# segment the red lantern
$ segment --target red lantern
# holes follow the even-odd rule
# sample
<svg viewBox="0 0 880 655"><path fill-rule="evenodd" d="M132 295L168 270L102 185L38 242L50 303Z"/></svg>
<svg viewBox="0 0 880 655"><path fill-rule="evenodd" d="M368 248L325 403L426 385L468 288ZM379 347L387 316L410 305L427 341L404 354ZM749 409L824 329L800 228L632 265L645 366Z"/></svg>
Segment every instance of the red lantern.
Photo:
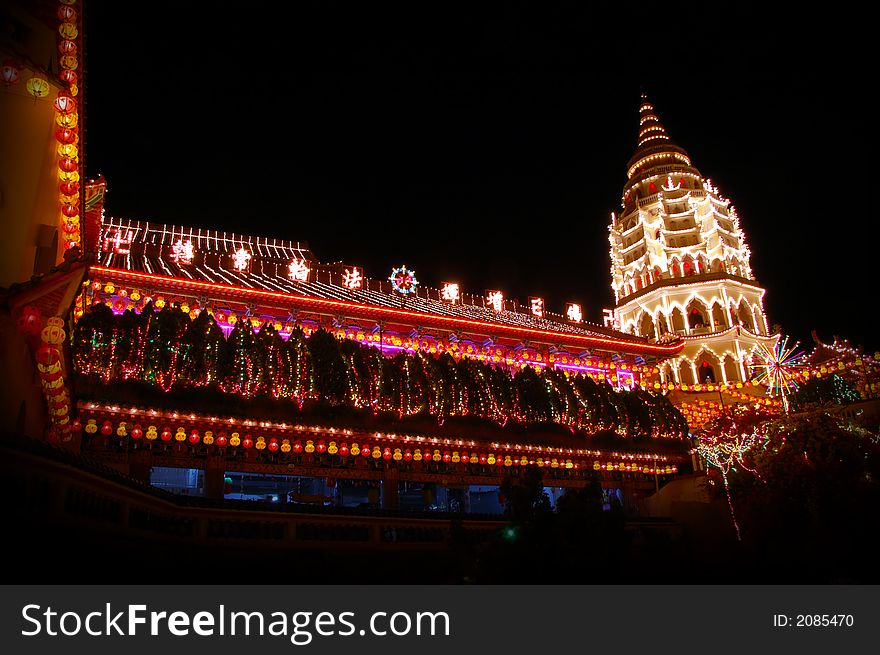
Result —
<svg viewBox="0 0 880 655"><path fill-rule="evenodd" d="M58 94L54 103L57 112L61 114L68 114L73 113L76 109L77 105L76 101L72 96L69 91L62 89Z"/></svg>
<svg viewBox="0 0 880 655"><path fill-rule="evenodd" d="M136 440L140 440L143 436L143 430L139 424L135 424L131 432L131 438Z"/></svg>
<svg viewBox="0 0 880 655"><path fill-rule="evenodd" d="M245 435L245 436L242 440L242 446L246 449L250 449L253 447L254 443L250 436L251 435Z"/></svg>
<svg viewBox="0 0 880 655"><path fill-rule="evenodd" d="M165 427L161 433L160 438L160 439L167 442L171 440L172 438L172 433L170 429L166 427L166 429Z"/></svg>
<svg viewBox="0 0 880 655"><path fill-rule="evenodd" d="M218 435L215 441L216 445L222 447L227 445L228 439L227 435L225 431L221 431Z"/></svg>
<svg viewBox="0 0 880 655"><path fill-rule="evenodd" d="M53 367L60 362L60 354L57 348L45 344L39 348L36 353L36 360L38 364L47 367Z"/></svg>
<svg viewBox="0 0 880 655"><path fill-rule="evenodd" d="M64 69L59 73L59 77L62 81L71 86L77 84L78 78L76 71L71 69Z"/></svg>
<svg viewBox="0 0 880 655"><path fill-rule="evenodd" d="M189 441L191 444L195 444L199 443L200 439L199 433L196 429L192 430L189 437Z"/></svg>
<svg viewBox="0 0 880 655"><path fill-rule="evenodd" d="M324 440L319 440L316 445L316 451L319 453L324 453L326 450L326 446Z"/></svg>
<svg viewBox="0 0 880 655"><path fill-rule="evenodd" d="M2 68L0 68L0 79L8 86L16 84L20 81L20 70L13 59L6 59L3 63Z"/></svg>
<svg viewBox="0 0 880 655"><path fill-rule="evenodd" d="M58 8L57 15L59 19L62 23L72 23L76 21L77 15L75 8L66 4L63 4Z"/></svg>
<svg viewBox="0 0 880 655"><path fill-rule="evenodd" d="M411 461L413 456L411 451L407 448L404 452L403 456L403 460L407 462Z"/></svg>
<svg viewBox="0 0 880 655"><path fill-rule="evenodd" d="M479 463L484 465L487 464L487 457L485 454L481 454L479 457Z"/></svg>
<svg viewBox="0 0 880 655"><path fill-rule="evenodd" d="M62 56L75 56L77 53L77 47L74 41L65 39L61 41L58 46L59 51Z"/></svg>
<svg viewBox="0 0 880 655"><path fill-rule="evenodd" d="M442 458L443 462L447 463L451 461L451 454L447 451L445 451L442 456Z"/></svg>
<svg viewBox="0 0 880 655"><path fill-rule="evenodd" d="M371 454L371 449L369 445L367 444L363 444L362 447L361 451L361 455L366 458L370 456Z"/></svg>
<svg viewBox="0 0 880 655"><path fill-rule="evenodd" d="M80 432L82 429L81 419L78 417L76 418L75 418L71 425L72 429L77 432Z"/></svg>
<svg viewBox="0 0 880 655"><path fill-rule="evenodd" d="M18 329L25 334L36 336L42 331L42 321L39 308L29 305L24 307L21 314L17 320Z"/></svg>
<svg viewBox="0 0 880 655"><path fill-rule="evenodd" d="M69 196L73 196L79 192L79 181L64 181L59 185L59 189L62 194ZM64 143L69 143L72 141L62 140L71 137L68 133L72 133L75 141L75 134L73 130L61 129L56 133L56 139Z"/></svg>
<svg viewBox="0 0 880 655"><path fill-rule="evenodd" d="M279 444L276 438L271 438L269 443L268 445L268 449L272 452L276 452L279 448Z"/></svg>
<svg viewBox="0 0 880 655"><path fill-rule="evenodd" d="M105 421L102 426L100 430L101 434L107 436L111 435L113 433L113 429L112 425L109 421Z"/></svg>
<svg viewBox="0 0 880 655"><path fill-rule="evenodd" d="M63 204L61 210L65 217L75 217L79 215L79 210L77 206L72 204Z"/></svg>
<svg viewBox="0 0 880 655"><path fill-rule="evenodd" d="M298 440L294 442L293 447L293 452L298 454L303 452L303 446L301 442L301 441Z"/></svg>
<svg viewBox="0 0 880 655"><path fill-rule="evenodd" d="M340 447L339 450L339 454L344 457L349 455L350 450L348 444L345 442L343 442Z"/></svg>
<svg viewBox="0 0 880 655"><path fill-rule="evenodd" d="M390 448L386 447L383 451L382 455L383 459L387 461L391 459L392 457L392 452Z"/></svg>
<svg viewBox="0 0 880 655"><path fill-rule="evenodd" d="M77 160L70 158L64 158L59 160L59 169L63 171L68 173L76 171L78 165Z"/></svg>

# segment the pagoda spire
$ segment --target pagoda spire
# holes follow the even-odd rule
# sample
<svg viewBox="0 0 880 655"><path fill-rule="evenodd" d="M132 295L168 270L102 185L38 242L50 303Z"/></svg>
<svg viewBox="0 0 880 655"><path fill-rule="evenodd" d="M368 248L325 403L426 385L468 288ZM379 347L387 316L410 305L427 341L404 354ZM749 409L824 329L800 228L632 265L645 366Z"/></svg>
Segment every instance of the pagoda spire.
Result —
<svg viewBox="0 0 880 655"><path fill-rule="evenodd" d="M687 152L671 140L647 95L642 90L639 111L639 126L637 147L627 166L627 174L630 179L638 172L643 172L655 167L671 164L690 166L690 158Z"/></svg>
<svg viewBox="0 0 880 655"><path fill-rule="evenodd" d="M655 144L655 142L665 141L669 142L670 140L666 132L646 94L642 91L641 95L638 146L640 148L647 144Z"/></svg>

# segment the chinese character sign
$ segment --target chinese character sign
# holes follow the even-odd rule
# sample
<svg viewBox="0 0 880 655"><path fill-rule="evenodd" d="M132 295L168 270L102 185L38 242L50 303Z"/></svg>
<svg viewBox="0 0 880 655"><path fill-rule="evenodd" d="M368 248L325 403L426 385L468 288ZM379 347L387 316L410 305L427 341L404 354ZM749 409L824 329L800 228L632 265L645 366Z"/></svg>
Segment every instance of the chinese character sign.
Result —
<svg viewBox="0 0 880 655"><path fill-rule="evenodd" d="M232 256L233 266L236 271L244 272L247 271L251 257L250 253L245 248L239 248Z"/></svg>
<svg viewBox="0 0 880 655"><path fill-rule="evenodd" d="M537 297L530 297L529 299L531 312L535 317L544 318L544 299Z"/></svg>
<svg viewBox="0 0 880 655"><path fill-rule="evenodd" d="M567 303L566 310L566 315L569 320L575 322L579 323L583 321L583 315L581 305L576 303Z"/></svg>
<svg viewBox="0 0 880 655"><path fill-rule="evenodd" d="M171 260L181 264L191 264L194 256L194 249L192 243L188 240L184 242L179 238L178 241L171 247Z"/></svg>
<svg viewBox="0 0 880 655"><path fill-rule="evenodd" d="M454 283L444 282L441 288L441 299L452 304L456 304L460 298L459 283Z"/></svg>
<svg viewBox="0 0 880 655"><path fill-rule="evenodd" d="M486 305L499 312L503 310L504 299L501 291L489 290L486 293Z"/></svg>
<svg viewBox="0 0 880 655"><path fill-rule="evenodd" d="M362 268L352 266L344 268L343 273L343 286L348 289L351 290L361 289L363 285Z"/></svg>
<svg viewBox="0 0 880 655"><path fill-rule="evenodd" d="M307 261L298 259L294 259L289 266L289 277L292 281L299 282L308 282L310 267Z"/></svg>
<svg viewBox="0 0 880 655"><path fill-rule="evenodd" d="M108 253L111 249L116 254L129 254L131 242L133 238L133 232L129 229L123 237L123 229L113 228L109 228L105 234L103 245L103 251Z"/></svg>
<svg viewBox="0 0 880 655"><path fill-rule="evenodd" d="M603 309L603 323L605 327L609 327L613 329L619 330L620 329L618 320L613 309Z"/></svg>

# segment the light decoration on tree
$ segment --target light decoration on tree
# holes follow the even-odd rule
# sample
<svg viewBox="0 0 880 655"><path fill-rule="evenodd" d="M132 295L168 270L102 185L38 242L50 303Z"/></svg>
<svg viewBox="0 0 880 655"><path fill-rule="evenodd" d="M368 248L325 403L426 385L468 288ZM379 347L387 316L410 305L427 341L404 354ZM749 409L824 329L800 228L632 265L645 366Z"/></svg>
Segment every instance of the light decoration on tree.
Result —
<svg viewBox="0 0 880 655"><path fill-rule="evenodd" d="M748 453L765 442L765 438L755 427L735 416L721 416L707 429L702 431L697 438L696 449L706 462L720 471L738 540L741 540L741 532L735 514L729 487L728 473L738 467L753 473L757 473L747 462L745 458Z"/></svg>
<svg viewBox="0 0 880 655"><path fill-rule="evenodd" d="M359 267L353 266L351 267L344 268L343 275L343 286L350 290L357 290L363 288L363 270Z"/></svg>
<svg viewBox="0 0 880 655"><path fill-rule="evenodd" d="M233 267L236 271L244 272L248 271L249 263L252 257L250 253L245 248L241 247L232 254Z"/></svg>
<svg viewBox="0 0 880 655"><path fill-rule="evenodd" d="M580 304L574 303L567 303L566 310L566 316L570 321L578 323L583 322L583 317L582 308Z"/></svg>
<svg viewBox="0 0 880 655"><path fill-rule="evenodd" d="M788 337L784 337L772 349L761 342L755 352L755 356L759 361L754 367L760 371L753 381L766 385L769 395L773 397L779 396L782 400L784 411L788 414L789 408L789 395L798 388L795 378L800 371L807 369L804 359L804 353L797 351L798 343L788 347Z"/></svg>
<svg viewBox="0 0 880 655"><path fill-rule="evenodd" d="M403 265L394 269L389 277L393 290L401 294L406 295L415 293L418 283L415 272L407 269L405 265Z"/></svg>
<svg viewBox="0 0 880 655"><path fill-rule="evenodd" d="M299 282L308 282L311 269L308 261L301 259L293 259L289 265L288 270L288 276L292 281Z"/></svg>
<svg viewBox="0 0 880 655"><path fill-rule="evenodd" d="M194 248L190 240L184 241L182 239L178 239L171 247L171 253L170 257L172 261L181 264L191 264L194 256Z"/></svg>
<svg viewBox="0 0 880 655"><path fill-rule="evenodd" d="M544 318L544 299L539 297L529 297L529 301L531 313L535 316L539 318Z"/></svg>
<svg viewBox="0 0 880 655"><path fill-rule="evenodd" d="M499 312L503 311L504 298L501 291L493 290L486 290L486 304L495 311Z"/></svg>
<svg viewBox="0 0 880 655"><path fill-rule="evenodd" d="M460 301L460 289L458 283L444 282L441 288L441 292L440 296L443 301L455 304Z"/></svg>

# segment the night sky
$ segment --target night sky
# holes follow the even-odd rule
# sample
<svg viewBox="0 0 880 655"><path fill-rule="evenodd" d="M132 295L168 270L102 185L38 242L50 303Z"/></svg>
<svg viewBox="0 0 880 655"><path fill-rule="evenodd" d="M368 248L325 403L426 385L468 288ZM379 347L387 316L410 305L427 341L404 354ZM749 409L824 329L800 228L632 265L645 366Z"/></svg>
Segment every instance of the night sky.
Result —
<svg viewBox="0 0 880 655"><path fill-rule="evenodd" d="M321 261L364 265L369 277L384 278L401 262L414 269L423 285L459 280L467 293L498 287L509 297L545 296L548 309L561 312L566 301L581 301L589 320L601 322L601 309L612 306L607 235L610 212L618 211L627 162L636 145L640 88L648 93L671 138L689 152L695 165L738 209L770 321L806 344L814 327L825 341L838 334L875 351L880 345L874 307L877 251L876 167L871 165L875 110L869 100L875 77L868 17L825 10L814 13L801 3L767 13L766 3L594 3L310 2L184 3L155 0L144 4L90 2L87 7L86 174L106 176L109 188L106 211L113 216L306 241Z"/></svg>

